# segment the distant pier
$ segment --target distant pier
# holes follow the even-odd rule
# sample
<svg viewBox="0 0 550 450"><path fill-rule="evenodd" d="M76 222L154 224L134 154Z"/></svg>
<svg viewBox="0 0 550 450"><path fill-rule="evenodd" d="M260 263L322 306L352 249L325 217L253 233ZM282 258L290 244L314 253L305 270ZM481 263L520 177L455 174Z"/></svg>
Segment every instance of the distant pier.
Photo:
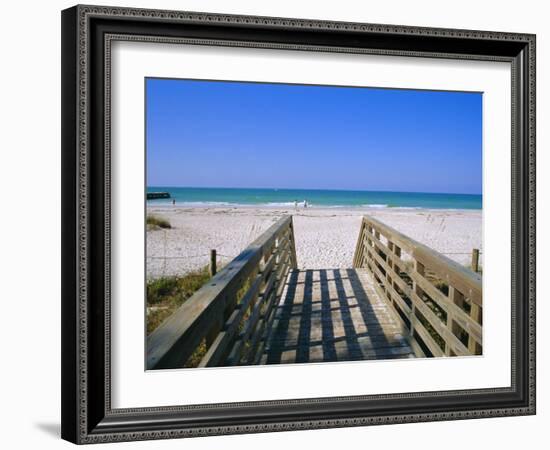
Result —
<svg viewBox="0 0 550 450"><path fill-rule="evenodd" d="M147 193L147 200L156 199L164 199L171 198L170 193L168 192L149 192L151 193Z"/></svg>

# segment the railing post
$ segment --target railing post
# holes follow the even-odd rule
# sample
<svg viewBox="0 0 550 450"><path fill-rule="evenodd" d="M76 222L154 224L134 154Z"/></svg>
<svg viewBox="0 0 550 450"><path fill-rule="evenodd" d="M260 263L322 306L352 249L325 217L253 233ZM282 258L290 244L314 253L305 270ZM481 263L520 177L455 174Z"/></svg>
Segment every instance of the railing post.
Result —
<svg viewBox="0 0 550 450"><path fill-rule="evenodd" d="M480 306L472 302L471 304L470 317L478 323L481 323L482 315L482 311ZM479 354L478 349L479 344L474 340L472 336L469 335L468 342L468 351L473 355Z"/></svg>
<svg viewBox="0 0 550 450"><path fill-rule="evenodd" d="M473 272L478 273L479 269L479 249L474 248L472 251L471 267Z"/></svg>
<svg viewBox="0 0 550 450"><path fill-rule="evenodd" d="M390 254L386 255L386 262L389 267L392 270L386 272L386 278L389 283L389 285L393 287L393 280L391 274L395 271L393 261L392 255L394 252L394 243L388 240L388 249L390 250ZM389 294L390 302L391 300L391 294L387 293Z"/></svg>
<svg viewBox="0 0 550 450"><path fill-rule="evenodd" d="M401 248L398 246L394 244L394 254L398 257L400 258L401 256Z"/></svg>
<svg viewBox="0 0 550 450"><path fill-rule="evenodd" d="M213 248L210 252L210 263L209 268L210 276L212 276L216 275L217 271L216 262L216 250L214 249Z"/></svg>
<svg viewBox="0 0 550 450"><path fill-rule="evenodd" d="M362 235L361 250L361 254L360 267L367 267L368 265L368 261L371 242L371 241L369 233L368 228L364 228L364 231Z"/></svg>
<svg viewBox="0 0 550 450"><path fill-rule="evenodd" d="M387 263L389 267L393 269L393 260L390 255L387 255L386 260ZM394 252L394 243L388 240L388 242L387 246L390 251L391 254L395 253Z"/></svg>
<svg viewBox="0 0 550 450"><path fill-rule="evenodd" d="M415 313L416 309L414 301L412 302L411 311L410 324L410 328L409 333L411 338L413 338L414 332L414 322L416 321L416 317ZM418 273L419 275L424 276L425 269L424 265L415 259L414 262L414 271ZM420 297L422 296L422 291L413 278L413 292Z"/></svg>
<svg viewBox="0 0 550 450"><path fill-rule="evenodd" d="M370 223L367 228L368 233L366 235L367 241L366 250L364 258L367 265L368 265L370 261L371 267L371 272L374 273L372 268L373 264L373 253L376 249L374 248L374 244L372 238L372 237L375 232L374 228Z"/></svg>
<svg viewBox="0 0 550 450"><path fill-rule="evenodd" d="M291 260L292 258L291 267L293 269L297 269L298 267L296 251L295 237L294 233L293 224L293 218L291 218L290 226L289 229L291 249Z"/></svg>
<svg viewBox="0 0 550 450"><path fill-rule="evenodd" d="M362 259L363 243L365 224L365 220L366 219L362 218L358 237L353 258L353 263L352 263L354 268L358 268L362 266L360 262Z"/></svg>
<svg viewBox="0 0 550 450"><path fill-rule="evenodd" d="M449 285L449 289L448 296L451 301L460 308L463 309L464 307L464 297L462 293L456 289L451 285ZM454 318L450 311L447 314L447 329L453 334L455 334ZM448 342L445 342L445 354L448 356L455 356L450 348L450 347Z"/></svg>
<svg viewBox="0 0 550 450"><path fill-rule="evenodd" d="M398 258L401 258L401 248L398 246L394 244L393 245L393 251L394 255ZM396 268L395 264L392 265L394 274L396 274L397 277L400 277L400 272L398 272L400 270L400 266L397 266L397 270L396 272Z"/></svg>

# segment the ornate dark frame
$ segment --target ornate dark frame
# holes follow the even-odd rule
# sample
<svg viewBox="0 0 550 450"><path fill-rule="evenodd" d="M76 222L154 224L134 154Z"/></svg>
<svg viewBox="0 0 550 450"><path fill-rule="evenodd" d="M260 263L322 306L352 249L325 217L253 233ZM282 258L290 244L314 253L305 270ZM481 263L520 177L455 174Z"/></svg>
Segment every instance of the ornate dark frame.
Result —
<svg viewBox="0 0 550 450"><path fill-rule="evenodd" d="M90 6L76 6L62 12L62 437L76 443L88 443L366 425L535 414L535 35L353 23ZM110 399L110 115L110 43L116 39L232 46L446 58L509 61L512 66L512 360L511 387L502 388L273 401L128 409L112 409Z"/></svg>

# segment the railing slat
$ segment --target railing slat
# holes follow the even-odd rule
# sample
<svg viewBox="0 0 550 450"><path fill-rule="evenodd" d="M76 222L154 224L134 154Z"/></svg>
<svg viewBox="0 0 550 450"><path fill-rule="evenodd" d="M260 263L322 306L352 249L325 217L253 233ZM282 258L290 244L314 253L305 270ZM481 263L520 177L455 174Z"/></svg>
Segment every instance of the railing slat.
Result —
<svg viewBox="0 0 550 450"><path fill-rule="evenodd" d="M275 275L275 281L273 287L270 292L267 299L264 303L265 308L262 313L253 335L250 340L251 342L251 350L249 354L248 362L253 363L257 358L257 353L262 351L258 347L261 339L263 338L266 327L268 328L271 323L271 311L273 310L281 296L282 292L289 269L288 264L291 258L291 252L286 251L281 258L282 262Z"/></svg>
<svg viewBox="0 0 550 450"><path fill-rule="evenodd" d="M457 315L461 325L465 330L471 332L476 341L481 343L481 328L477 322L469 317L464 311L455 305L440 291L426 279L415 272L411 269L402 261L390 254L389 255L393 262L400 267L401 270L409 275L413 281L416 281L421 289L425 291L440 307L448 313L453 313ZM375 253L374 257L386 270L390 270L383 259ZM386 246L376 239L376 243L383 247L385 252L389 252ZM408 289L404 286L399 287L403 289ZM396 274L400 280L402 279Z"/></svg>
<svg viewBox="0 0 550 450"><path fill-rule="evenodd" d="M416 342L415 335L419 338L434 356L446 356L481 354L482 331L481 326L482 307L481 277L446 257L400 233L375 219L365 216L362 221L353 261L354 267L365 267L380 280L381 286L375 285L382 297L391 304L392 308L399 308L409 322L409 340L417 356L424 352ZM425 276L427 271L434 274L448 286L449 295L446 295ZM464 344L454 331L456 324L468 335L468 345ZM445 313L446 317L439 317L424 298L426 296ZM460 302L455 301L459 292L465 295L470 306L470 312L466 312L464 301ZM412 257L413 267L402 259L402 250ZM444 350L431 334L437 333L444 342ZM410 307L393 286L398 287L411 303ZM421 315L432 331L428 330L417 314ZM411 280L412 287L402 277L402 272ZM407 325L395 311L402 324Z"/></svg>
<svg viewBox="0 0 550 450"><path fill-rule="evenodd" d="M224 328L207 352L198 367L214 366L218 365L225 355L229 350L228 348L232 339L236 334L239 325L244 315L250 304L259 292L262 280L262 275L258 274L252 285L243 297L237 309L235 309L226 323Z"/></svg>
<svg viewBox="0 0 550 450"><path fill-rule="evenodd" d="M256 329L263 301L269 297L269 290L263 292L264 296L258 297L258 291L264 283L270 290L279 271L287 273L280 265L288 265L291 269L297 266L293 231L292 216L285 216L274 224L201 288L152 333L147 338L147 369L182 367L205 338L209 347L199 365L225 365L225 356L238 338L237 330L248 308L254 304L252 314L243 325L246 331L244 338L248 339ZM252 276L255 280L244 295L239 306L237 294ZM255 277L254 272L261 273ZM279 281L284 285L284 280Z"/></svg>
<svg viewBox="0 0 550 450"><path fill-rule="evenodd" d="M432 270L439 276L458 288L468 297L469 292L473 296L472 300L481 306L481 276L467 268L462 266L449 258L410 238L369 216L368 221L393 242L396 243L416 259Z"/></svg>
<svg viewBox="0 0 550 450"><path fill-rule="evenodd" d="M464 330L470 333L472 338L480 345L482 342L482 331L480 325L462 309L455 304L427 280L416 272L405 266L400 269L409 275L413 281L433 299L448 315L452 315ZM394 280L399 286L406 296L411 299L415 295L418 301L423 302L410 286L408 286L398 274L394 272L395 277ZM374 259L387 271L391 270L388 264L378 255L374 253ZM395 264L399 263L395 260Z"/></svg>
<svg viewBox="0 0 550 450"><path fill-rule="evenodd" d="M274 324L278 303L280 300L285 287L286 281L291 269L289 265L287 264L281 267L282 270L278 276L279 280L275 297L271 302L268 310L264 314L265 330L261 337L261 344L256 352L254 364L258 364L261 359L261 354L265 347L265 343L269 340L274 329ZM289 261L294 257L289 253L288 258Z"/></svg>
<svg viewBox="0 0 550 450"><path fill-rule="evenodd" d="M415 331L421 338L424 343L429 349L433 356L438 357L445 356L444 352L435 341L432 337L423 326L417 326Z"/></svg>
<svg viewBox="0 0 550 450"><path fill-rule="evenodd" d="M260 311L263 304L265 302L271 291L275 280L273 276L270 276L254 307L250 315L247 320L243 330L242 330L238 339L235 343L228 358L229 365L238 365L241 359L243 348L248 341L250 336L253 332L260 317Z"/></svg>

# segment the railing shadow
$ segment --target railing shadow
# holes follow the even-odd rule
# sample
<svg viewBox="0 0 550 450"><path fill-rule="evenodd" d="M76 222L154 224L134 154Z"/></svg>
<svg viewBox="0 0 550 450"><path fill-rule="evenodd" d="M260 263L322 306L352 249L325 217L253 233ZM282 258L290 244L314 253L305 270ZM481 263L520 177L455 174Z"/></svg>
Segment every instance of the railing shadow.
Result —
<svg viewBox="0 0 550 450"><path fill-rule="evenodd" d="M299 270L293 270L289 275L286 284L286 292L282 306L278 306L279 310L275 319L277 322L275 330L270 340L270 346L267 357L266 364L280 364L286 338L290 324L290 320L294 306L294 301L298 284Z"/></svg>
<svg viewBox="0 0 550 450"><path fill-rule="evenodd" d="M376 345L372 345L372 350L376 355L378 357L386 356L388 352L388 348L391 344L384 331L384 327L379 320L376 312L373 307L372 302L364 288L356 270L346 269L346 271L352 289L364 322L367 327L369 337L371 342L376 342Z"/></svg>
<svg viewBox="0 0 550 450"><path fill-rule="evenodd" d="M351 269L317 270L306 270L303 281L299 280L299 271L294 271L288 279L286 295L277 315L277 324L267 349L266 364L348 361L372 359L390 359L407 355L408 346L404 338L397 336L388 339L385 332L395 330L396 324L392 317L382 323L379 319L379 314L383 319L388 312L376 310L373 304L381 304L367 293L356 270ZM299 298L302 287L303 297Z"/></svg>
<svg viewBox="0 0 550 450"><path fill-rule="evenodd" d="M327 270L320 270L321 308L320 315L321 313L321 331L322 341L323 361L337 361L337 352L335 342L335 337L331 309L331 301L327 275Z"/></svg>
<svg viewBox="0 0 550 450"><path fill-rule="evenodd" d="M310 357L310 344L311 326L312 302L313 280L313 270L305 270L304 293L302 303L302 311L300 320L300 324L297 342L296 356L295 362L299 363L304 362L308 362Z"/></svg>
<svg viewBox="0 0 550 450"><path fill-rule="evenodd" d="M347 358L351 360L359 359L363 359L363 355L360 347L356 328L353 319L350 307L350 299L343 284L343 278L340 270L338 269L333 270L334 281L336 288L337 297L339 304L339 309L345 335L345 341L347 345ZM349 279L349 273L347 273L348 277Z"/></svg>

